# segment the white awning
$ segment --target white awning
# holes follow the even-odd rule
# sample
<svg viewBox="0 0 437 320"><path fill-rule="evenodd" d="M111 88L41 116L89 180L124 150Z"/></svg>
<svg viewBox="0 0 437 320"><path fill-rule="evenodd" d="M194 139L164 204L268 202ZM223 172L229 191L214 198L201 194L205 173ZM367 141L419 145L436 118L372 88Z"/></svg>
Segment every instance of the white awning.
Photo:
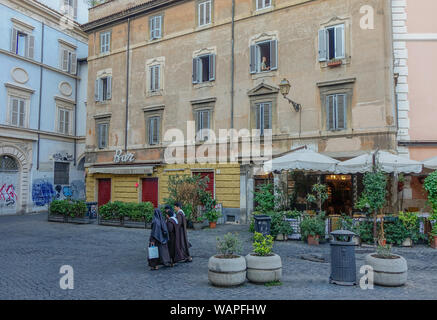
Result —
<svg viewBox="0 0 437 320"><path fill-rule="evenodd" d="M134 175L153 174L153 172L154 166L140 166L142 167L136 166L114 166L112 167L93 167L89 168L89 172L90 174L101 173L105 174L126 175Z"/></svg>
<svg viewBox="0 0 437 320"><path fill-rule="evenodd" d="M383 151L378 151L375 158L377 166L383 171L387 173L420 173L422 170L422 164L419 162ZM373 157L374 151L337 164L336 173L349 174L371 172L373 169Z"/></svg>
<svg viewBox="0 0 437 320"><path fill-rule="evenodd" d="M335 172L336 165L339 161L329 157L316 152L305 147L305 148L293 150L287 154L283 156L270 160L264 163L264 171L267 172L287 170L300 170L322 172Z"/></svg>
<svg viewBox="0 0 437 320"><path fill-rule="evenodd" d="M424 167L429 169L436 170L437 170L437 157L433 157L433 158L425 160L424 162L423 160Z"/></svg>

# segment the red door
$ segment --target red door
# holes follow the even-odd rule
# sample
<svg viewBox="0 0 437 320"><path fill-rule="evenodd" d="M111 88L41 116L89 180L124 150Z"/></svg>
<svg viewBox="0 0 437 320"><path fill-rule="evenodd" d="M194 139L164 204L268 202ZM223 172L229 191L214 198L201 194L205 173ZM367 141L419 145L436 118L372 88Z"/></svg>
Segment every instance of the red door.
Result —
<svg viewBox="0 0 437 320"><path fill-rule="evenodd" d="M98 205L99 207L111 201L111 179L99 179L98 182Z"/></svg>
<svg viewBox="0 0 437 320"><path fill-rule="evenodd" d="M209 179L208 184L207 182L207 187L206 191L207 191L211 194L213 198L215 198L214 189L214 172L199 172L201 173L197 173L202 177L200 178L208 177Z"/></svg>
<svg viewBox="0 0 437 320"><path fill-rule="evenodd" d="M158 206L158 179L156 178L152 178L148 179L143 179L142 182L142 202L151 202L154 206L156 209Z"/></svg>

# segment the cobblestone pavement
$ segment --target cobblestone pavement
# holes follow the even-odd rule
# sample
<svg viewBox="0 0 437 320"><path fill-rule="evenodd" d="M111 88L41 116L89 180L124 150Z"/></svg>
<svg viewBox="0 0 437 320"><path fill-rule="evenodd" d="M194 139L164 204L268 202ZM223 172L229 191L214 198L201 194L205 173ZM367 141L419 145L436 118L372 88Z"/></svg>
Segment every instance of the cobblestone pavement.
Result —
<svg viewBox="0 0 437 320"><path fill-rule="evenodd" d="M373 290L363 290L358 287L343 287L329 284L330 263L318 263L300 259L303 253L321 255L329 259L329 245L325 244L318 247L310 247L298 241L291 241L276 243L274 249L283 259L283 286L269 287L247 283L237 288L215 288L208 284L208 258L215 253L215 238L229 231L238 232L244 241L244 253L249 253L251 249L250 235L247 226L223 225L214 230L189 231L189 239L193 245L192 252L194 262L177 265L173 268L164 268L158 271L149 271L146 260L146 241L150 230L130 229L92 225L76 225L47 222L47 214L26 216L0 216L0 299L184 299L350 299L437 299L437 251L424 246L417 246L413 248L395 248L394 252L402 255L407 259L409 266L409 279L406 286L399 288L389 288L377 287ZM59 272L62 265L71 265L74 269L74 290L60 290L59 281L62 276ZM371 249L360 248L357 252L357 269L363 264L363 259Z"/></svg>

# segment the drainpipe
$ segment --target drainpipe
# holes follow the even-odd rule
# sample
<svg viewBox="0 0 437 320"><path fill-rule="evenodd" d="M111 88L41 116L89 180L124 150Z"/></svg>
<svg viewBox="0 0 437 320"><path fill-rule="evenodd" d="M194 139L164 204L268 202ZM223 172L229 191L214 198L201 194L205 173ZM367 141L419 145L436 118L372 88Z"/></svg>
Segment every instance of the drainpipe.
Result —
<svg viewBox="0 0 437 320"><path fill-rule="evenodd" d="M126 74L126 110L125 131L125 150L127 153L128 145L128 125L129 105L129 77L130 57L130 18L128 18L128 30L127 49L127 53Z"/></svg>
<svg viewBox="0 0 437 320"><path fill-rule="evenodd" d="M78 80L76 76L75 81L75 102L76 102L74 110L74 166L78 165L77 164L77 139L76 141L77 133L77 118L78 98ZM80 73L80 67L81 63L77 62L77 70L76 75L77 77Z"/></svg>
<svg viewBox="0 0 437 320"><path fill-rule="evenodd" d="M45 25L43 21L41 24L42 28L41 47L41 55L40 76L39 97L38 118L38 131L37 152L37 170L39 170L40 164L40 143L41 117L42 97L43 76L43 71L44 43L44 35Z"/></svg>
<svg viewBox="0 0 437 320"><path fill-rule="evenodd" d="M235 0L232 0L232 33L231 46L232 50L231 55L231 129L235 128L234 127L234 88L235 68L235 63L234 59L235 53L235 6Z"/></svg>

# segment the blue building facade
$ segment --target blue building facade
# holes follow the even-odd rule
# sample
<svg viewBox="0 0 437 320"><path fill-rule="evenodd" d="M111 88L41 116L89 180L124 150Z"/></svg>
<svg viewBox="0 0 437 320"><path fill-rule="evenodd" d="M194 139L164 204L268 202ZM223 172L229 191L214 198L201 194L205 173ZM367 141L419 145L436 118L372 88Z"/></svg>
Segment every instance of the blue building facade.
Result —
<svg viewBox="0 0 437 320"><path fill-rule="evenodd" d="M0 42L0 214L17 214L47 210L48 203L54 198L71 197L77 199L85 199L85 183L84 159L85 139L88 41L86 35L80 30L80 25L88 20L88 5L86 0L0 0L1 35Z"/></svg>

